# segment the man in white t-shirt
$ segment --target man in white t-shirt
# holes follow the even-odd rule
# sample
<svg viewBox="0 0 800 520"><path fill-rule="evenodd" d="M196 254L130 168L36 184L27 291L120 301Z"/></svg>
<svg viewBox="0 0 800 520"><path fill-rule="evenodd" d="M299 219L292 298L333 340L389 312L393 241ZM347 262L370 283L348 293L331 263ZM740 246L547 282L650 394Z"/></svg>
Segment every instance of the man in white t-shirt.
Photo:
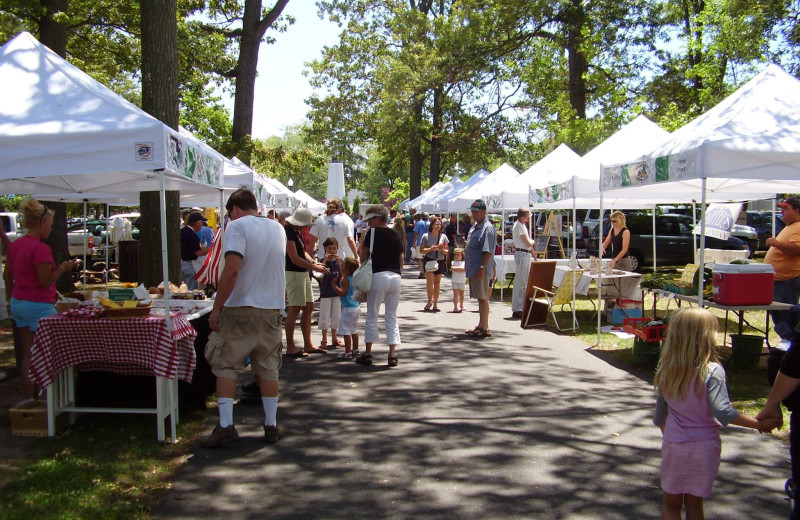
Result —
<svg viewBox="0 0 800 520"><path fill-rule="evenodd" d="M530 211L526 208L519 208L517 214L518 218L513 227L512 233L515 250L515 260L516 270L513 284L512 301L512 318L517 319L521 319L527 287L532 257L533 242L529 234L526 226L530 219Z"/></svg>
<svg viewBox="0 0 800 520"><path fill-rule="evenodd" d="M310 230L312 238L308 250L313 251L317 243L322 244L329 236L335 238L338 243L338 254L340 258L352 257L358 259L356 244L354 238L354 224L351 218L344 213L344 206L340 199L332 198L327 203L326 215L318 216ZM324 248L320 247L317 250L317 258L322 259L325 255Z"/></svg>
<svg viewBox="0 0 800 520"><path fill-rule="evenodd" d="M278 373L282 363L282 330L279 314L285 305L285 265L286 235L280 224L259 214L255 197L251 192L240 188L231 195L226 205L231 221L225 229L224 253L225 263L219 282L217 295L208 321L212 331L204 353L217 378L216 389L220 418L220 422L203 444L207 447L214 447L238 441L238 434L233 423L233 405L236 389L236 379L248 355L258 378L262 402L265 413L264 431L266 443L276 443L280 435L277 427Z"/></svg>

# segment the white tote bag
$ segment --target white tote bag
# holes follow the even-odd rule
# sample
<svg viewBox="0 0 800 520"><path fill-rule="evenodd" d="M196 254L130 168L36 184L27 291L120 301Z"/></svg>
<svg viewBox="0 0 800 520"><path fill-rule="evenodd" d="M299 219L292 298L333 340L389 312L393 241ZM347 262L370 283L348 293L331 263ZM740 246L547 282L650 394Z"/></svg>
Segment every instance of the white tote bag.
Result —
<svg viewBox="0 0 800 520"><path fill-rule="evenodd" d="M374 228L372 228L370 232L370 253L368 258L354 273L352 277L352 284L355 289L364 293L367 293L371 290L373 273L372 268L372 252L374 247L375 237Z"/></svg>

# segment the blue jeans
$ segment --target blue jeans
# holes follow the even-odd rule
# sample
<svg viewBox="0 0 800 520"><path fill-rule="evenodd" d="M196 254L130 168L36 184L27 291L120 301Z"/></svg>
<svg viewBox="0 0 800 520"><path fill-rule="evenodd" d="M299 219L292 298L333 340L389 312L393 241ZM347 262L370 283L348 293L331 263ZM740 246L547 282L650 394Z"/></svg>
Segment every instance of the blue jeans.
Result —
<svg viewBox="0 0 800 520"><path fill-rule="evenodd" d="M796 277L788 280L774 282L773 297L773 301L794 305L798 304L798 294L800 294L800 277ZM775 332L783 339L787 339L791 340L795 335L793 323L787 323L788 311L770 311L773 320Z"/></svg>
<svg viewBox="0 0 800 520"><path fill-rule="evenodd" d="M404 258L404 263L409 263L411 260L411 247L415 246L414 241L414 235L413 231L405 233L406 239L406 248Z"/></svg>

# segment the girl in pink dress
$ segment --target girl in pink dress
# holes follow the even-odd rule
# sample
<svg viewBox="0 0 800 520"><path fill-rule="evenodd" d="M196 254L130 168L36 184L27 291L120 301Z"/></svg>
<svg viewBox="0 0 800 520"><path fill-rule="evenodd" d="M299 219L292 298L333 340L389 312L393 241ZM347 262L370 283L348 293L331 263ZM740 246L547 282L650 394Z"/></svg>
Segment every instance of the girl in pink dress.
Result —
<svg viewBox="0 0 800 520"><path fill-rule="evenodd" d="M719 468L721 448L719 429L722 425L732 424L767 431L775 426L766 420L759 421L741 414L732 407L727 390L724 370L717 361L716 346L717 317L706 309L694 307L681 309L671 319L654 382L658 395L653 422L661 428L663 436L662 446L661 483L663 492L662 519L680 519L684 504L687 519L703 519L703 499L710 496L712 485Z"/></svg>

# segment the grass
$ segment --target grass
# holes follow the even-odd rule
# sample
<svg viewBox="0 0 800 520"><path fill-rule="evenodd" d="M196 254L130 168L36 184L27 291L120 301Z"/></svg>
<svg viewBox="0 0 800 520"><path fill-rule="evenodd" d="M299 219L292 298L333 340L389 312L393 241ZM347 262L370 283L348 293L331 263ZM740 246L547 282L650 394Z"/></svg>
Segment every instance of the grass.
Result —
<svg viewBox="0 0 800 520"><path fill-rule="evenodd" d="M746 415L755 416L763 407L771 387L766 378L765 356L757 368L742 370L727 365L727 361L731 353L729 333L738 333L738 318L731 312L726 321L724 310L708 309L719 317L718 353L726 370L727 381L731 400L735 408ZM588 298L580 296L576 302L576 317L580 328L573 335L589 345L591 349L617 366L635 373L651 382L656 369L631 364L631 355L634 339L623 339L611 334L601 333L598 345L597 324L594 307ZM748 324L764 327L765 311L751 311L745 313L743 334L763 334ZM667 309L667 300L661 299L656 302L656 317L663 318ZM645 295L644 308L644 316L652 317L653 295ZM789 413L784 408L784 427L775 435L784 439L788 436ZM566 307L559 315L559 322L562 326L570 321L570 311ZM504 301L510 303L513 283L504 289ZM774 333L770 319L769 324L769 335L774 341L778 336ZM723 346L723 331L726 326L728 331L727 346ZM673 301L669 307L669 313L674 312L677 308ZM500 290L495 288L493 295L499 301ZM548 323L552 325L552 317L548 317Z"/></svg>

